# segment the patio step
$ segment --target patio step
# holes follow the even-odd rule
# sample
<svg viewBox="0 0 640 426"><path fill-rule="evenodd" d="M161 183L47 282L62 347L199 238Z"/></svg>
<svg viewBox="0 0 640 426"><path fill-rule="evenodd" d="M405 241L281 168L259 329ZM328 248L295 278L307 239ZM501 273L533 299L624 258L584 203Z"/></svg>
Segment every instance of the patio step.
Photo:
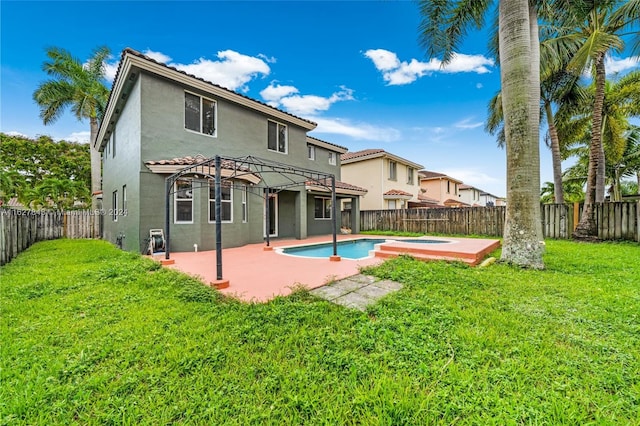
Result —
<svg viewBox="0 0 640 426"><path fill-rule="evenodd" d="M375 251L375 257L385 258L396 257L403 254L411 256L419 260L432 261L436 260L453 261L460 261L468 264L474 266L478 264L490 253L494 250L499 247L499 241L498 241L477 252L451 249L445 249L441 246L436 246L432 249L426 246L416 246L415 244L409 245L394 243L381 244Z"/></svg>

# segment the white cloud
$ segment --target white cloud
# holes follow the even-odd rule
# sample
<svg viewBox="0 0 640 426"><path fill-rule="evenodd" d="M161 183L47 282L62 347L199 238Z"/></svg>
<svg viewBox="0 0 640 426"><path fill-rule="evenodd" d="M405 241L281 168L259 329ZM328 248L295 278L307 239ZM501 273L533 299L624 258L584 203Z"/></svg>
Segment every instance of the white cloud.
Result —
<svg viewBox="0 0 640 426"><path fill-rule="evenodd" d="M605 61L605 68L608 74L612 74L619 73L624 71L631 70L640 66L640 56L631 56L633 57L623 58L607 57Z"/></svg>
<svg viewBox="0 0 640 426"><path fill-rule="evenodd" d="M439 60L434 58L427 62L422 62L412 58L410 62L400 61L395 53L382 49L373 49L365 51L364 55L371 59L377 69L382 72L384 80L390 85L402 85L411 83L421 77L432 74L433 72L450 73L473 72L480 74L492 72L489 68L494 66L494 61L481 55L468 55L460 53L455 53L450 62L445 65Z"/></svg>
<svg viewBox="0 0 640 426"><path fill-rule="evenodd" d="M346 135L358 140L365 140L381 142L393 142L401 139L401 132L394 128L377 126L366 123L353 123L348 120L337 118L328 118L314 117L314 121L316 121L318 125L314 132L322 133Z"/></svg>
<svg viewBox="0 0 640 426"><path fill-rule="evenodd" d="M187 73L191 74L232 90L248 91L246 84L255 77L261 74L266 76L271 72L270 67L262 59L241 54L231 50L219 51L217 55L219 61L214 61L204 58L200 58L190 64L184 64L170 63L169 65Z"/></svg>
<svg viewBox="0 0 640 426"><path fill-rule="evenodd" d="M270 57L266 55L261 53L262 54L258 54L257 57L263 59L265 62L270 63L276 63L277 61L277 60L274 56Z"/></svg>
<svg viewBox="0 0 640 426"><path fill-rule="evenodd" d="M298 93L298 89L293 86L277 85L272 82L267 88L263 89L260 93L261 97L270 105L276 107L278 106L281 99L296 93Z"/></svg>
<svg viewBox="0 0 640 426"><path fill-rule="evenodd" d="M23 133L16 131L8 131L3 133L7 134L5 135L11 136L15 136L19 137L28 138L29 136Z"/></svg>
<svg viewBox="0 0 640 426"><path fill-rule="evenodd" d="M232 50L218 51L217 56L217 61L207 59L202 57L189 64L184 64L172 62L172 58L164 53L150 50L145 50L143 54L157 61L208 81L233 90L247 91L246 83L260 75L267 76L271 71L266 62L275 62L275 58L269 58L261 54L256 57L241 54ZM113 81L118 67L118 63L105 62L105 76L108 81Z"/></svg>
<svg viewBox="0 0 640 426"><path fill-rule="evenodd" d="M472 129L477 128L483 126L484 122L471 122L471 118L466 118L454 124L454 127L461 129Z"/></svg>
<svg viewBox="0 0 640 426"><path fill-rule="evenodd" d="M78 132L73 132L68 136L61 138L61 140L64 140L69 142L84 143L89 143L90 137L90 132L88 131L82 131Z"/></svg>
<svg viewBox="0 0 640 426"><path fill-rule="evenodd" d="M299 90L293 86L287 86L277 85L272 82L269 86L259 93L269 105L282 108L293 114L311 116L315 115L323 111L328 110L333 103L341 101L353 100L353 90L343 86L329 97L323 97L315 95L299 95Z"/></svg>
<svg viewBox="0 0 640 426"><path fill-rule="evenodd" d="M477 83L476 86L477 89L479 89L483 88L483 84L481 83Z"/></svg>
<svg viewBox="0 0 640 426"><path fill-rule="evenodd" d="M158 52L147 49L147 50L143 52L143 54L161 63L165 63L166 64L170 62L172 58L165 54L161 52Z"/></svg>

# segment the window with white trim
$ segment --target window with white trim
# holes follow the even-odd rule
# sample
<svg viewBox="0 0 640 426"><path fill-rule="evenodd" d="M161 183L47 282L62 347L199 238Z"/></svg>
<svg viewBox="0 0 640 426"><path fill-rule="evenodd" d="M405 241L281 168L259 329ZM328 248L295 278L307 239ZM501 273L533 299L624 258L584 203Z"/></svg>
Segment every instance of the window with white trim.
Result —
<svg viewBox="0 0 640 426"><path fill-rule="evenodd" d="M226 181L221 183L220 193L221 191L221 222L232 222L233 192L230 182ZM215 182L212 180L209 181L209 222L215 222L216 218L215 213Z"/></svg>
<svg viewBox="0 0 640 426"><path fill-rule="evenodd" d="M248 220L248 190L247 185L243 185L242 190L242 222L247 224Z"/></svg>
<svg viewBox="0 0 640 426"><path fill-rule="evenodd" d="M315 199L314 219L331 219L331 210L332 212L331 203L331 198L317 197Z"/></svg>
<svg viewBox="0 0 640 426"><path fill-rule="evenodd" d="M397 180L397 164L395 161L389 160L389 180Z"/></svg>
<svg viewBox="0 0 640 426"><path fill-rule="evenodd" d="M186 179L176 180L175 186L176 190L174 198L174 223L193 223L193 185L192 180Z"/></svg>
<svg viewBox="0 0 640 426"><path fill-rule="evenodd" d="M337 154L334 152L329 152L328 155L328 161L330 165L336 165L337 161Z"/></svg>
<svg viewBox="0 0 640 426"><path fill-rule="evenodd" d="M316 154L316 150L315 146L309 144L307 145L308 151L308 159L311 160L315 160Z"/></svg>
<svg viewBox="0 0 640 426"><path fill-rule="evenodd" d="M123 185L122 190L122 206L123 214L125 214L126 216L127 206L127 186L125 185Z"/></svg>
<svg viewBox="0 0 640 426"><path fill-rule="evenodd" d="M407 166L407 184L412 185L414 184L414 177L415 169L409 166Z"/></svg>
<svg viewBox="0 0 640 426"><path fill-rule="evenodd" d="M185 91L185 110L184 117L185 129L207 135L214 136L216 135L216 102L212 100Z"/></svg>
<svg viewBox="0 0 640 426"><path fill-rule="evenodd" d="M274 151L282 153L287 153L287 127L286 125L269 120L268 123L268 150Z"/></svg>
<svg viewBox="0 0 640 426"><path fill-rule="evenodd" d="M116 189L112 194L112 220L115 222L119 221L118 220L118 192Z"/></svg>

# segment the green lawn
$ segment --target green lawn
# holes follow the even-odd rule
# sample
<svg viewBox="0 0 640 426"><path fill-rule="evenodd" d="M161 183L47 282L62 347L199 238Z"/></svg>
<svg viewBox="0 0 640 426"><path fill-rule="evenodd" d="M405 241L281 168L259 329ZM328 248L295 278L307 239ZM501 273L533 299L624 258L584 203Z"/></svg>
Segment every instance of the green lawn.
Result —
<svg viewBox="0 0 640 426"><path fill-rule="evenodd" d="M0 424L211 424L360 424L364 425L489 424L583 424L640 425L640 245L607 243L592 245L548 240L545 271L520 270L503 265L472 269L458 264L424 263L401 257L368 272L405 283L404 289L385 298L364 314L316 299L303 291L267 304L244 304L224 297L182 274L158 268L157 264L98 241L59 240L37 244L1 269Z"/></svg>

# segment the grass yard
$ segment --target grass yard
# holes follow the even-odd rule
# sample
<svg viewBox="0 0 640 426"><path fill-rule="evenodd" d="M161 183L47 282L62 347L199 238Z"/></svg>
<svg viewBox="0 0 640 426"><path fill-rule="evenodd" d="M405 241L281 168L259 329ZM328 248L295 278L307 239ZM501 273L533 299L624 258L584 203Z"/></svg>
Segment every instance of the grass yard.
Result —
<svg viewBox="0 0 640 426"><path fill-rule="evenodd" d="M366 272L405 283L404 289L385 298L365 313L349 310L314 298L304 290L266 304L245 304L225 298L192 279L100 241L59 240L37 244L1 269L0 424L65 424L275 424L331 424L398 425L459 424L640 425L640 245L608 243L591 245L562 241L547 241L546 271L521 270L502 265L473 269L460 264L424 263L401 257Z"/></svg>

